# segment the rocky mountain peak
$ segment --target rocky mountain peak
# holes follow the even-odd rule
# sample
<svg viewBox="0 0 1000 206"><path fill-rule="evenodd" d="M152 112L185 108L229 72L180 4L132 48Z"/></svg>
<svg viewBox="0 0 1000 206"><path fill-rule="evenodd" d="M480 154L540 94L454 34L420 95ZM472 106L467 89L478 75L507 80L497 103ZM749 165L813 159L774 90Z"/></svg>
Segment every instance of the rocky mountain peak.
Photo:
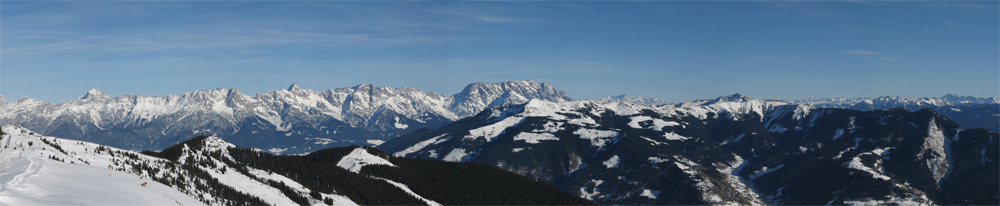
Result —
<svg viewBox="0 0 1000 206"><path fill-rule="evenodd" d="M372 94L379 91L379 90L384 89L376 87L372 84L360 84L358 85L350 88L352 89L354 93L363 93ZM385 88L385 89L389 89L387 88Z"/></svg>
<svg viewBox="0 0 1000 206"><path fill-rule="evenodd" d="M742 102L746 101L753 100L753 98L748 97L740 93L737 93L733 94L722 96L716 99L718 101L737 102Z"/></svg>
<svg viewBox="0 0 1000 206"><path fill-rule="evenodd" d="M294 91L301 90L301 88L296 84L294 83L290 85L287 90L290 91Z"/></svg>
<svg viewBox="0 0 1000 206"><path fill-rule="evenodd" d="M94 88L96 89L91 89L84 95L79 98L79 99L84 100L106 99L110 99L110 96L106 94L102 91L98 89Z"/></svg>

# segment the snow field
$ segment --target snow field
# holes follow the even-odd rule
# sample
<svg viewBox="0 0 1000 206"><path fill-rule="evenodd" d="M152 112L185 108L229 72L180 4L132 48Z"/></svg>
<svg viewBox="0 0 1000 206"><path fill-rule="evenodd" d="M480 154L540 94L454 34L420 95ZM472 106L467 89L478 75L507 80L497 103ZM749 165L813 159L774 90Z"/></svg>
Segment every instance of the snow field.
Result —
<svg viewBox="0 0 1000 206"><path fill-rule="evenodd" d="M620 163L621 159L616 155L613 156L602 163L609 169L612 168L617 168Z"/></svg>
<svg viewBox="0 0 1000 206"><path fill-rule="evenodd" d="M666 121L659 119L655 119L651 117L647 116L634 116L630 118L631 120L627 125L633 128L640 129L652 129L655 131L662 131L662 127L674 126L678 126L682 124L672 121ZM652 125L649 127L643 127L639 125L640 122L652 121Z"/></svg>
<svg viewBox="0 0 1000 206"><path fill-rule="evenodd" d="M377 156L368 153L366 149L358 147L360 148L355 148L352 152L342 158L336 165L347 170L355 173L359 173L362 167L369 165L386 165L395 167L396 166L387 160Z"/></svg>
<svg viewBox="0 0 1000 206"><path fill-rule="evenodd" d="M453 162L457 162L465 160L465 158L469 153L465 153L465 149L461 148L455 148L441 159L444 161Z"/></svg>
<svg viewBox="0 0 1000 206"><path fill-rule="evenodd" d="M657 199L657 197L660 193L660 191L659 190L655 190L643 189L643 192L639 195L642 197L644 197L652 199Z"/></svg>
<svg viewBox="0 0 1000 206"><path fill-rule="evenodd" d="M446 138L439 141L439 139L449 134L450 133L446 133L434 137L430 139L422 141L409 147L405 150L394 153L394 156L401 157L403 157L407 155L421 150L428 145L437 144L447 140L451 138Z"/></svg>
<svg viewBox="0 0 1000 206"><path fill-rule="evenodd" d="M502 134L507 128L515 126L524 121L524 117L509 117L490 125L474 129L469 131L469 135L466 135L462 140L475 140L482 137L488 142L492 141L493 139Z"/></svg>
<svg viewBox="0 0 1000 206"><path fill-rule="evenodd" d="M6 125L1 128L7 133L0 142L0 152L0 205L204 205L203 203L170 187L140 176L116 170L119 169L127 171L133 169L123 164L115 167L115 162L126 161L121 157L114 157L107 152L99 153L94 152L98 145L91 143L34 135L30 135L32 132L14 125ZM70 154L64 154L54 147L42 141L43 139L56 145ZM157 159L139 154L140 158L155 162ZM62 160L53 160L51 156Z"/></svg>
<svg viewBox="0 0 1000 206"><path fill-rule="evenodd" d="M514 139L512 140L518 141L520 140L530 144L537 144L541 142L539 141L550 140L559 140L559 138L554 135L550 133L536 133L522 132L512 138Z"/></svg>
<svg viewBox="0 0 1000 206"><path fill-rule="evenodd" d="M616 141L613 139L619 135L619 133L615 131L600 130L585 128L581 128L581 129L574 131L573 134L579 135L580 138L590 140L592 147L603 147L607 146L607 144Z"/></svg>

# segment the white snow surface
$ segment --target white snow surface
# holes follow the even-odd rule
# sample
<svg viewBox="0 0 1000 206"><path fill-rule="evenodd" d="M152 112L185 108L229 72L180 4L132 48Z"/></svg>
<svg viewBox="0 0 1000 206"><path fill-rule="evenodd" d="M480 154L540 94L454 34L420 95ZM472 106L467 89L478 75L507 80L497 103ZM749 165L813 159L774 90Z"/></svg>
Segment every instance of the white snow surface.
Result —
<svg viewBox="0 0 1000 206"><path fill-rule="evenodd" d="M446 133L434 137L430 139L422 141L401 151L394 153L394 156L401 157L405 156L407 155L421 150L428 145L437 144L447 140L448 138L439 141L439 139L449 134L450 133Z"/></svg>
<svg viewBox="0 0 1000 206"><path fill-rule="evenodd" d="M272 180L283 183L291 188L296 190L302 194L307 194L311 191L304 186L287 177L280 175L268 172L254 168L248 168L249 173L254 176L259 178ZM355 203L345 196L333 194L329 194L321 193L324 198L328 198L332 199L334 203L333 205L358 205Z"/></svg>
<svg viewBox="0 0 1000 206"><path fill-rule="evenodd" d="M87 142L35 135L19 126L10 124L1 128L11 135L4 135L3 139L12 141L0 141L0 147L9 145L10 149L0 150L0 159L7 160L0 163L0 205L60 205L73 204L96 205L203 205L198 199L214 205L228 204L212 194L199 190L193 185L206 180L194 177L177 167L166 167L171 163L163 159L147 156L137 152L109 147ZM209 152L221 152L221 158L232 159L226 149L235 146L217 137L204 138L198 151L184 145L179 163L183 164L189 157L200 162L206 161L213 162L215 166L195 165L223 184L272 204L281 205L292 205L296 204L277 189L234 170L220 160L209 156ZM307 194L311 191L286 177L252 168L246 168L257 178L269 179L281 182L303 194ZM166 186L150 180L147 174L160 178L175 179L187 175L184 186ZM356 205L346 197L333 194L321 194L339 205ZM136 167L139 163L161 169L155 173ZM59 151L52 145L58 145L66 152ZM144 188L140 183L148 183ZM121 154L135 155L130 157ZM99 146L105 150L99 151Z"/></svg>
<svg viewBox="0 0 1000 206"><path fill-rule="evenodd" d="M919 98L894 97L886 96L875 98L813 98L797 100L787 100L793 103L811 104L826 108L846 108L861 103L865 103L868 105L888 105L894 107L900 107L900 105L913 106L920 106L924 107L929 106L939 107L952 106L958 106L972 104L979 104L1000 103L1000 98L993 97L985 98L977 98L969 96L960 96L949 94L942 97L935 97L929 98L925 97ZM875 108L878 109L887 109L885 108Z"/></svg>
<svg viewBox="0 0 1000 206"><path fill-rule="evenodd" d="M493 139L502 134L507 128L515 126L521 123L524 119L524 117L508 117L493 124L474 129L469 131L470 134L465 136L463 140L475 140L479 138L484 138L488 142L492 141Z"/></svg>
<svg viewBox="0 0 1000 206"><path fill-rule="evenodd" d="M690 139L689 137L682 136L672 132L668 132L664 134L664 137L668 140L682 141Z"/></svg>
<svg viewBox="0 0 1000 206"><path fill-rule="evenodd" d="M660 193L660 191L659 190L655 190L643 189L643 191L640 195L640 196L652 199L657 199L657 197Z"/></svg>
<svg viewBox="0 0 1000 206"><path fill-rule="evenodd" d="M395 117L395 120L394 127L400 129L404 129L408 128L408 125L400 123L399 121L399 117Z"/></svg>
<svg viewBox="0 0 1000 206"><path fill-rule="evenodd" d="M383 144L385 141L383 140L373 139L370 139L366 140L367 143L376 146Z"/></svg>
<svg viewBox="0 0 1000 206"><path fill-rule="evenodd" d="M116 172L87 165L65 163L39 156L35 151L31 151L31 155L18 158L16 154L6 154L0 155L5 160L10 160L12 156L17 159L4 162L0 167L0 205L204 205L204 204L174 189L154 181L131 174Z"/></svg>
<svg viewBox="0 0 1000 206"><path fill-rule="evenodd" d="M726 178L725 181L731 185L738 195L742 196L746 199L751 200L750 205L765 205L763 201L759 198L760 196L753 188L752 182L746 181L742 178L738 176L738 174L746 162L738 155L733 155L735 159L734 161L726 163L715 163L714 165L721 174ZM733 202L728 202L725 204L729 204Z"/></svg>
<svg viewBox="0 0 1000 206"><path fill-rule="evenodd" d="M951 153L949 145L952 142L946 138L942 130L936 125L934 118L932 118L928 126L928 136L924 140L923 146L920 153L918 153L918 158L925 158L923 156L928 150L938 155L926 158L925 163L930 171L931 171L934 179L940 184L945 175L949 169L950 165L950 157Z"/></svg>
<svg viewBox="0 0 1000 206"><path fill-rule="evenodd" d="M604 147L608 145L608 143L614 142L614 138L620 134L615 131L609 131L593 129L586 128L582 128L572 133L580 136L580 138L590 140L592 147Z"/></svg>
<svg viewBox="0 0 1000 206"><path fill-rule="evenodd" d="M650 163L656 164L661 163L669 162L669 159L662 158L658 157L649 157L648 159Z"/></svg>
<svg viewBox="0 0 1000 206"><path fill-rule="evenodd" d="M602 105L612 111L617 115L620 116L628 116L632 115L641 114L640 113L636 107L640 107L645 105L640 105L623 102L618 101L620 102L614 102Z"/></svg>
<svg viewBox="0 0 1000 206"><path fill-rule="evenodd" d="M602 163L608 168L615 168L619 165L621 160L619 156L615 155Z"/></svg>
<svg viewBox="0 0 1000 206"><path fill-rule="evenodd" d="M377 156L368 153L366 149L358 147L360 148L355 148L352 152L342 158L337 164L337 166L345 169L355 173L359 173L362 167L369 165L386 165L395 167L396 166L387 160Z"/></svg>
<svg viewBox="0 0 1000 206"><path fill-rule="evenodd" d="M634 116L630 118L631 120L627 125L633 128L640 129L652 129L656 131L662 131L662 127L673 126L678 126L681 124L676 122L670 121L666 121L659 119L655 119L651 117L647 116ZM646 121L652 121L652 125L649 127L643 127L639 125L640 122L644 122Z"/></svg>
<svg viewBox="0 0 1000 206"><path fill-rule="evenodd" d="M645 137L639 136L642 138L650 142L650 144L654 146L663 145L669 145L669 144L665 142L661 142Z"/></svg>
<svg viewBox="0 0 1000 206"><path fill-rule="evenodd" d="M550 140L559 140L559 138L554 135L550 133L538 133L522 132L512 138L515 141L522 140L530 144L537 144L541 142L539 141Z"/></svg>
<svg viewBox="0 0 1000 206"><path fill-rule="evenodd" d="M542 129L536 129L531 132L538 133L554 133L559 131L562 130L562 125L564 124L563 122L559 122L549 121L544 124Z"/></svg>
<svg viewBox="0 0 1000 206"><path fill-rule="evenodd" d="M861 160L860 155L855 157L850 161L851 162L846 163L847 167L853 169L860 170L866 172L870 174L875 178L889 181L891 178L885 175L880 173L877 169L868 167L863 164Z"/></svg>
<svg viewBox="0 0 1000 206"><path fill-rule="evenodd" d="M376 179L379 179L387 182L401 189L405 192L428 204L430 206L440 206L443 205L432 200L427 199L417 194L410 189L407 185L397 182L383 178L380 178L376 177Z"/></svg>
<svg viewBox="0 0 1000 206"><path fill-rule="evenodd" d="M113 159L104 155L82 152L83 148L97 148L96 144L37 135L28 135L32 132L15 125L6 125L1 128L7 133L0 142L0 148L7 145L8 149L0 149L0 205L203 205L205 204L170 187L137 175L111 170L107 167ZM40 141L44 138L48 141L58 141L66 151L81 151L78 155L71 157ZM49 159L50 155L68 161L66 162ZM82 162L77 158L88 160L89 165Z"/></svg>
<svg viewBox="0 0 1000 206"><path fill-rule="evenodd" d="M592 200L600 194L601 194L599 187L604 181L603 180L591 179L589 183L580 188L579 193L580 191L580 197L585 199ZM591 185L589 184L594 184L594 189L590 191L587 191L587 185Z"/></svg>
<svg viewBox="0 0 1000 206"><path fill-rule="evenodd" d="M461 148L455 148L441 159L444 161L452 162L456 162L463 161L465 158L469 153L465 153L465 149Z"/></svg>
<svg viewBox="0 0 1000 206"><path fill-rule="evenodd" d="M251 96L243 94L236 87L197 90L178 95L156 96L127 95L112 97L96 89L92 89L77 99L57 104L26 98L0 104L0 122L20 123L31 128L47 128L52 122L65 121L85 134L116 128L127 128L152 124L166 124L159 133L166 135L181 135L188 132L209 129L216 131L237 131L245 121L259 118L274 126L277 131L290 131L293 125L306 125L319 128L318 123L331 119L347 122L351 127L384 130L403 130L413 127L402 122L414 121L421 122L429 115L439 116L451 121L474 115L496 103L523 103L531 99L542 99L554 102L570 101L569 97L546 83L539 84L529 80L494 83L482 83L470 84L465 91L452 95L443 95L407 87L400 88L378 87L368 84L363 84L351 87L319 91L301 88L293 84L289 88ZM373 116L383 110L389 110L400 115L395 122L386 122L381 126L368 125ZM38 131L45 133L52 131Z"/></svg>
<svg viewBox="0 0 1000 206"><path fill-rule="evenodd" d="M891 205L914 206L930 205L925 202L916 201L910 198L903 198L892 196L887 200L862 199L860 200L844 200L844 205L865 206L870 206Z"/></svg>

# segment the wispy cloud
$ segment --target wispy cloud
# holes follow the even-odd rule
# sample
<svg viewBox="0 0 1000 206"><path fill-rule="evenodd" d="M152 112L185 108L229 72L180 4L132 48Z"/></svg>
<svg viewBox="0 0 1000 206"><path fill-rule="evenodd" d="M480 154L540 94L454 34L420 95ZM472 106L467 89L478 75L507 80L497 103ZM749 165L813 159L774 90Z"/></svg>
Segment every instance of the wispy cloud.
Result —
<svg viewBox="0 0 1000 206"><path fill-rule="evenodd" d="M516 23L522 21L519 19L505 17L491 16L476 16L475 18L481 21L495 23Z"/></svg>
<svg viewBox="0 0 1000 206"><path fill-rule="evenodd" d="M391 35L385 34L351 33L339 34L327 31L309 32L270 30L237 29L219 30L199 30L199 32L173 32L166 29L160 30L126 33L102 34L87 35L75 33L51 31L12 31L4 33L5 43L0 52L7 54L40 54L54 52L77 51L117 52L122 51L148 51L225 49L267 46L305 46L309 48L324 47L329 48L367 46L402 46L427 45L470 40L465 38L435 35Z"/></svg>
<svg viewBox="0 0 1000 206"><path fill-rule="evenodd" d="M516 23L520 23L524 21L524 19L521 19L509 17L500 14L483 12L473 11L466 11L444 10L437 9L435 10L428 10L428 12L432 13L448 15L454 16L456 17L467 18L489 23L502 23L507 24Z"/></svg>
<svg viewBox="0 0 1000 206"><path fill-rule="evenodd" d="M881 55L885 53L876 52L868 50L856 49L852 50L848 50L842 51L844 54L851 55Z"/></svg>

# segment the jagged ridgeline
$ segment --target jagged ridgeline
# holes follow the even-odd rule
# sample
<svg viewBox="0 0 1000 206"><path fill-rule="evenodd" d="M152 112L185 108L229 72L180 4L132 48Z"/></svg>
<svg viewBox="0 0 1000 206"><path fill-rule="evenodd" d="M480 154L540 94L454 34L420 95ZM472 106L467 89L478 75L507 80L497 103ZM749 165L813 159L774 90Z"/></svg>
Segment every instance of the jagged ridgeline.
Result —
<svg viewBox="0 0 1000 206"><path fill-rule="evenodd" d="M279 155L231 145L215 137L199 136L157 152L146 150L143 154L164 158L191 172L192 178L208 182L205 187L228 194L221 197L234 204L255 204L259 203L278 204L282 202L260 200L256 194L244 194L217 180L229 178L226 174L236 174L267 185L280 191L280 195L297 204L310 205L319 203L334 204L334 197L345 197L355 204L374 205L433 205L437 204L452 205L474 205L493 204L516 205L588 205L596 203L560 191L544 182L538 181L482 163L454 163L392 156L375 148L355 146L323 149L303 156ZM168 180L157 180L169 185L183 184ZM280 181L284 178L293 182L294 186L288 181Z"/></svg>
<svg viewBox="0 0 1000 206"><path fill-rule="evenodd" d="M424 91L408 87L379 87L369 84L363 84L352 87L323 90L303 89L294 84L285 89L259 94L244 94L235 87L197 90L178 95L156 96L125 95L113 97L95 88L68 102L50 103L25 97L9 102L0 95L0 122L18 124L41 134L88 141L120 148L136 150L158 150L197 135L214 135L236 144L281 154L303 154L323 148L356 145L377 145L392 138L425 128L434 129L460 119L472 116L485 109L506 104L524 103L532 99L560 102L572 101L569 96L551 85L528 80L469 84L460 92L450 95ZM797 100L792 103L814 104L818 106L867 110L903 107L910 111L931 108L968 128L984 127L1000 132L1000 99L947 95L940 98L832 98ZM599 103L623 101L653 105L668 105L664 101L653 98L630 97L622 95L589 101Z"/></svg>
<svg viewBox="0 0 1000 206"><path fill-rule="evenodd" d="M966 128L931 109L912 111L897 109L863 111L850 109L820 108L807 104L759 100L737 94L708 100L654 106L621 102L553 102L534 100L527 103L490 108L474 116L431 130L419 130L384 143L379 148L399 156L461 162L482 162L545 181L566 192L605 204L728 204L751 205L782 204L806 205L847 204L961 204L1000 205L1000 133L982 128Z"/></svg>
<svg viewBox="0 0 1000 206"><path fill-rule="evenodd" d="M357 145L376 145L384 141L421 128L434 128L477 113L485 108L510 103L523 103L530 99L543 99L556 102L572 100L569 96L548 84L528 80L493 83L474 83L467 86L460 92L452 95L438 94L408 87L392 88L363 84L352 87L326 90L303 89L293 84L289 88L263 94L245 95L237 87L198 90L179 95L155 96L126 95L113 97L94 88L75 100L58 104L24 98L9 102L0 95L0 122L18 124L41 134L88 141L126 149L141 150L158 150L198 135L214 135L245 147L259 148L274 153L301 154L329 147Z"/></svg>

